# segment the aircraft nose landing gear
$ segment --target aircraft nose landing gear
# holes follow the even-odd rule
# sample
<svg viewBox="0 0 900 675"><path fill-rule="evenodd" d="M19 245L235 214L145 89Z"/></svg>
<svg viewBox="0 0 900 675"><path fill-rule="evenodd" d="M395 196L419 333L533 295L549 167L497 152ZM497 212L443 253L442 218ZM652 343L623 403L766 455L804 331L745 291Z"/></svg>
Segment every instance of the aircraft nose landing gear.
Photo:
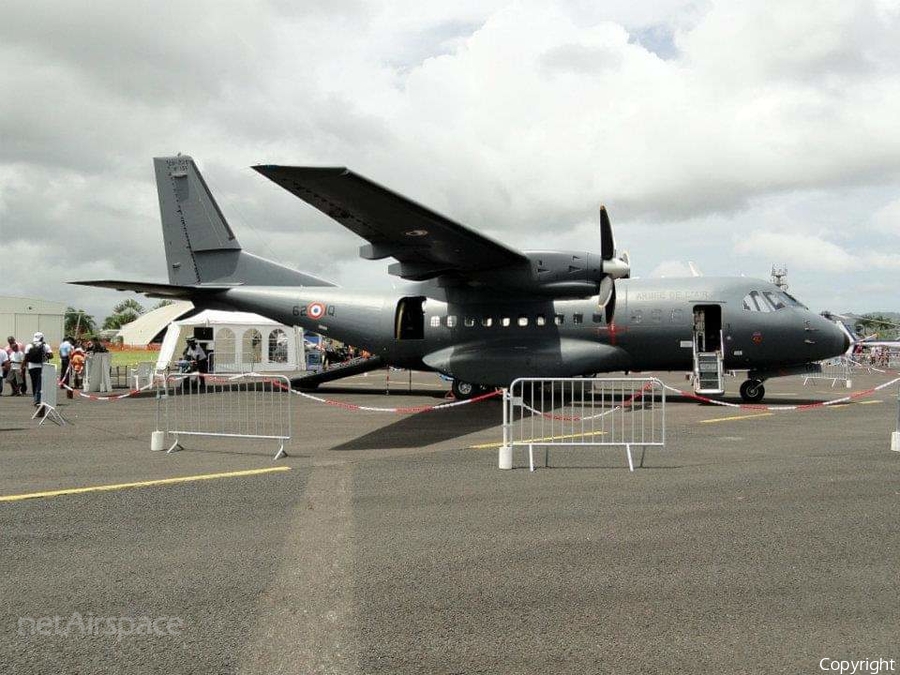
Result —
<svg viewBox="0 0 900 675"><path fill-rule="evenodd" d="M451 390L454 397L458 400L467 400L475 396L481 392L481 387L467 382L464 382L454 379L451 386Z"/></svg>
<svg viewBox="0 0 900 675"><path fill-rule="evenodd" d="M765 389L761 380L749 379L744 382L740 388L740 394L743 401L750 403L757 403L763 400L765 393Z"/></svg>

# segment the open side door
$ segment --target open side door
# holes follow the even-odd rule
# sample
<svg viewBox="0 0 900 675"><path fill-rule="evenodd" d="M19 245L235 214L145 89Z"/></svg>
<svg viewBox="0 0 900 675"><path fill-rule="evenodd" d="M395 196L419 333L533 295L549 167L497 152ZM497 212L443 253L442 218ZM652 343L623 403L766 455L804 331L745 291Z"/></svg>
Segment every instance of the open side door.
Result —
<svg viewBox="0 0 900 675"><path fill-rule="evenodd" d="M422 296L400 298L398 302L395 317L395 339L400 340L424 339L424 326L425 322L424 305L426 298Z"/></svg>
<svg viewBox="0 0 900 675"><path fill-rule="evenodd" d="M722 310L721 305L698 305L693 307L693 361L694 365L693 378L695 392L704 395L720 395L724 393Z"/></svg>

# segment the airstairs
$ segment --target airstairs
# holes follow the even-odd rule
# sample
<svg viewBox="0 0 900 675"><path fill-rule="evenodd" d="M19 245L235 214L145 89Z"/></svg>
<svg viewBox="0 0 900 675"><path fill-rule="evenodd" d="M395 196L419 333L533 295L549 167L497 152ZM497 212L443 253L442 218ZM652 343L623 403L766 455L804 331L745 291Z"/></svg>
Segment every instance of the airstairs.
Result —
<svg viewBox="0 0 900 675"><path fill-rule="evenodd" d="M695 342L693 382L695 392L699 394L716 396L724 394L725 389L723 379L724 375L723 362L721 352L697 352Z"/></svg>

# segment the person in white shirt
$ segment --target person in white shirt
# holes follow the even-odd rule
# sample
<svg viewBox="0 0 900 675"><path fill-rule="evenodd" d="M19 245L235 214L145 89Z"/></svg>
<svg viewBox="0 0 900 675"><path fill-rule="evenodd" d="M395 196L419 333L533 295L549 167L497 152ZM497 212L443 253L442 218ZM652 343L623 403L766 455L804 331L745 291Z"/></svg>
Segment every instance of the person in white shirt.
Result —
<svg viewBox="0 0 900 675"><path fill-rule="evenodd" d="M16 340L14 336L9 336L7 339L8 345L5 350L11 358L15 347L17 347L19 352L24 353L24 346ZM20 367L21 380L19 392L21 394L27 394L27 388L24 374Z"/></svg>
<svg viewBox="0 0 900 675"><path fill-rule="evenodd" d="M59 346L58 350L61 361L61 368L60 370L61 376L59 388L64 389L69 383L69 365L70 357L74 347L73 344L73 338L66 336Z"/></svg>
<svg viewBox="0 0 900 675"><path fill-rule="evenodd" d="M43 363L53 357L52 351L48 345L44 342L44 334L37 331L34 335L33 341L26 346L24 352L24 365L27 369L31 380L34 405L39 407L41 400L42 376Z"/></svg>
<svg viewBox="0 0 900 675"><path fill-rule="evenodd" d="M24 351L16 341L12 339L10 346L7 350L0 350L8 355L9 368L7 377L12 389L12 396L19 396L26 393L24 383L25 383L23 370L24 360Z"/></svg>
<svg viewBox="0 0 900 675"><path fill-rule="evenodd" d="M191 362L191 370L206 374L208 371L208 359L207 355L201 346L197 342L195 338L189 337L187 340L187 346L184 352L184 358Z"/></svg>

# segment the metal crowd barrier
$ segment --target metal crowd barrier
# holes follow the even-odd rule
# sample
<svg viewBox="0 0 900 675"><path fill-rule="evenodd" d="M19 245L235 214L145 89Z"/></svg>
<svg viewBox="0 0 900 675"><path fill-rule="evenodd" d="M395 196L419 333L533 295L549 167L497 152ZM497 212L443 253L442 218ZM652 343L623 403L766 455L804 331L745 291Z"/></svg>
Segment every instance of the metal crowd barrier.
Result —
<svg viewBox="0 0 900 675"><path fill-rule="evenodd" d="M832 388L840 381L845 383L846 388L852 387L851 363L850 359L846 357L839 357L819 362L822 370L810 372L804 375L804 380L803 385L805 386L809 380L830 380Z"/></svg>
<svg viewBox="0 0 900 675"><path fill-rule="evenodd" d="M284 376L245 374L230 376L203 375L192 373L168 375L158 395L158 428L161 423L166 435L174 439L167 453L183 448L180 439L186 436L202 436L237 439L271 439L279 444L274 460L286 456L285 446L292 436L290 380Z"/></svg>
<svg viewBox="0 0 900 675"><path fill-rule="evenodd" d="M624 446L630 471L634 470L631 446L665 446L665 413L666 391L661 381L655 378L521 378L514 381L508 390L504 390L503 417L503 442L499 458L500 468L511 469L514 447L527 447L531 472L535 469L534 446L545 448L544 466L548 465L550 447L591 447Z"/></svg>

